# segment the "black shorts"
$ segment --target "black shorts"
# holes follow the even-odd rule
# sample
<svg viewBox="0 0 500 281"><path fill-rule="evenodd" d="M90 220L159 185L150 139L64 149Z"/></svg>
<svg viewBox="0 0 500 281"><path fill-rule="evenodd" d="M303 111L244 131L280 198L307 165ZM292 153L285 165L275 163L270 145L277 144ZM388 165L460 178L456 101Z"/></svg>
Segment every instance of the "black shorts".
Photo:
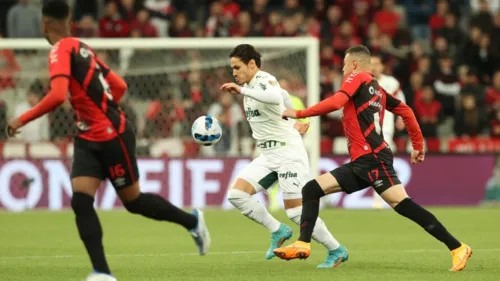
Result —
<svg viewBox="0 0 500 281"><path fill-rule="evenodd" d="M336 179L343 191L348 194L365 189L370 186L379 194L393 186L401 183L393 167L393 158L384 157L384 159L373 154L367 154L334 170L330 172Z"/></svg>
<svg viewBox="0 0 500 281"><path fill-rule="evenodd" d="M71 178L80 177L91 177L103 180L107 178L110 180L116 190L132 185L138 180L138 170L135 152L136 144L135 135L132 130L128 129L123 133L110 141L98 142L90 141L80 138L75 138L73 160L71 174Z"/></svg>

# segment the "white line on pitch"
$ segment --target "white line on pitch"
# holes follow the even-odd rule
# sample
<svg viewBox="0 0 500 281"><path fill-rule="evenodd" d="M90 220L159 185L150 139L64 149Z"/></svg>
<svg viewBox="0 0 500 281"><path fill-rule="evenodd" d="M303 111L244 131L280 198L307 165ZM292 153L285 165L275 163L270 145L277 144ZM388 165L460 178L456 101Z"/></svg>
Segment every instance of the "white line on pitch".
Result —
<svg viewBox="0 0 500 281"><path fill-rule="evenodd" d="M82 255L53 255L51 256L11 256L1 257L0 255L0 260L29 259L55 259L74 258L78 258L85 257ZM174 256L197 256L199 253L166 253L162 254L110 254L106 257L151 257ZM364 250L350 251L353 252L374 253L397 252L404 252L408 253L421 252L440 252L446 250L428 249L410 249L406 250ZM264 251L229 251L227 252L209 252L208 256L209 255L235 255L256 254L260 254ZM473 249L474 251L479 252L496 252L500 251L500 248L492 248L490 249Z"/></svg>

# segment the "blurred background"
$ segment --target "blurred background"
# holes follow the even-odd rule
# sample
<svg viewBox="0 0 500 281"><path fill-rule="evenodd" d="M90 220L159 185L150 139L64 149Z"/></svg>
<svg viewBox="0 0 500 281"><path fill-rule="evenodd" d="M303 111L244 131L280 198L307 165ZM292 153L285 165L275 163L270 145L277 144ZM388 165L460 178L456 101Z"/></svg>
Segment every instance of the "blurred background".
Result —
<svg viewBox="0 0 500 281"><path fill-rule="evenodd" d="M407 133L401 120L395 117L386 136L397 156L395 163L398 173L414 197L430 205L476 205L500 201L500 172L496 154L500 149L500 15L500 1L495 0L134 0L67 0L73 8L73 35L82 38L141 38L238 37L243 44L246 37L314 37L320 41L320 93L307 93L307 58L305 50L261 49L265 60L262 68L276 76L282 87L306 104L308 94L319 95L322 100L341 87L343 51L354 44L365 44L377 57L375 74L396 77L389 90L403 99L413 108L423 131L429 156L426 164L410 169L406 155L410 148ZM253 142L240 100L217 90L221 84L232 80L227 55L230 49L224 47L216 50L197 49L140 50L128 49L96 51L99 56L126 79L130 89L121 105L137 130L139 156L143 158L144 181L157 181L153 191L162 193L180 205L224 205L224 192L239 167L248 162L253 153ZM69 167L71 142L76 130L71 105L67 102L55 111L25 127L17 140L6 140L5 131L0 131L1 151L0 186L0 208L15 209L21 206L59 208L67 206L70 189L63 179L53 179L56 172ZM6 122L34 105L48 92L47 51L29 49L2 49L0 41L0 127L5 127ZM0 5L0 38L43 38L39 27L41 0L1 0ZM329 170L346 161L348 154L339 114L321 117L320 147L322 157L319 164L322 170ZM204 113L216 116L222 123L225 137L214 147L202 149L189 137L192 121ZM342 207L369 207L371 198L368 193L346 201L343 195L331 198L331 205ZM60 169L51 164L45 159L62 159ZM110 208L120 203L110 200L103 208ZM24 187L40 188L39 194ZM62 189L59 196L50 190Z"/></svg>

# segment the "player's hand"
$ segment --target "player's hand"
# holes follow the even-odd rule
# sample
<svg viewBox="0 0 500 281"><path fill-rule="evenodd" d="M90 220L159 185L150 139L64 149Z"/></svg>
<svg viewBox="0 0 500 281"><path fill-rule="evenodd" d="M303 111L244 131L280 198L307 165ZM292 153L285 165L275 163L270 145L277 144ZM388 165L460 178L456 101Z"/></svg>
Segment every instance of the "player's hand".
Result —
<svg viewBox="0 0 500 281"><path fill-rule="evenodd" d="M290 118L297 119L296 110L291 109L287 109L282 113L282 117L285 119Z"/></svg>
<svg viewBox="0 0 500 281"><path fill-rule="evenodd" d="M18 129L22 127L23 124L21 122L19 118L17 118L9 121L7 127L7 133L8 137L12 137L16 136L19 132L18 133Z"/></svg>
<svg viewBox="0 0 500 281"><path fill-rule="evenodd" d="M411 153L411 163L414 164L420 163L424 161L425 156L423 151L417 150L413 150Z"/></svg>
<svg viewBox="0 0 500 281"><path fill-rule="evenodd" d="M222 85L220 89L223 91L228 92L232 94L240 94L241 90L241 87L238 85L232 82L228 83L226 83Z"/></svg>
<svg viewBox="0 0 500 281"><path fill-rule="evenodd" d="M297 122L294 124L294 128L302 135L303 135L308 131L310 124L309 122L301 123L303 122Z"/></svg>

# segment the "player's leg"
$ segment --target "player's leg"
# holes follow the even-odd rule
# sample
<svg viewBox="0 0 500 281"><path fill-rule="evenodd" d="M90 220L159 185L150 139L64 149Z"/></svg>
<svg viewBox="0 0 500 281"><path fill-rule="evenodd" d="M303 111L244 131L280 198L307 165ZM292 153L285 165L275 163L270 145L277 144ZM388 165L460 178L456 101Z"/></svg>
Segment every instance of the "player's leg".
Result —
<svg viewBox="0 0 500 281"><path fill-rule="evenodd" d="M381 192L381 196L396 212L420 225L424 230L438 240L445 244L451 252L452 258L453 258L451 271L459 271L465 268L467 261L472 253L472 249L467 245L462 243L454 237L434 215L414 201L408 196L402 184L396 184Z"/></svg>
<svg viewBox="0 0 500 281"><path fill-rule="evenodd" d="M304 150L301 158L298 152L293 155L285 155L278 171L279 177L279 185L283 195L285 211L288 217L295 223L300 225L302 210L302 188L306 180L310 178L309 173L310 168L306 151ZM312 233L312 238L316 241L324 246L327 250L327 256L324 262L317 267L321 268L331 268L336 266L347 259L347 252L333 236L326 226L322 219L318 217Z"/></svg>
<svg viewBox="0 0 500 281"><path fill-rule="evenodd" d="M103 169L90 142L77 138L75 142L72 170L71 169L72 186L73 196L72 194L71 205L75 215L75 219L79 235L86 249L91 261L94 272L88 276L87 280L98 277L111 281L116 280L112 275L106 259L102 241L103 235L102 227L97 214L94 208L94 199L96 192L100 185L102 179L104 179Z"/></svg>
<svg viewBox="0 0 500 281"><path fill-rule="evenodd" d="M370 172L373 183L372 185L377 193L399 214L413 221L422 227L427 232L435 238L445 244L451 252L453 259L453 264L452 271L458 271L464 268L468 259L472 253L470 247L458 241L443 225L433 214L418 204L409 197L405 189L398 178L391 161L381 161L378 170Z"/></svg>
<svg viewBox="0 0 500 281"><path fill-rule="evenodd" d="M127 131L120 136L106 143L104 149L101 160L105 165L106 177L110 179L117 193L125 208L131 213L141 215L145 217L159 221L166 221L175 223L180 225L190 232L198 247L201 255L206 253L210 244L210 236L205 224L203 213L199 210L194 210L191 214L184 211L169 202L158 194L148 193L141 192L138 180L139 173L135 156L135 136L130 132Z"/></svg>
<svg viewBox="0 0 500 281"><path fill-rule="evenodd" d="M264 155L261 155L244 168L230 188L227 197L229 202L234 206L245 216L265 227L271 234L271 243L270 247L266 253L266 259L270 259L274 257L273 250L282 245L283 242L292 236L292 229L288 226L281 223L272 216L265 207L252 197L255 193L264 191L274 185L277 181L277 173L266 167L268 163Z"/></svg>
<svg viewBox="0 0 500 281"><path fill-rule="evenodd" d="M275 254L281 258L286 260L300 258L307 258L310 254L310 242L318 219L320 198L326 195L343 191L343 192L350 193L366 188L367 184L358 180L351 169L350 164L346 164L328 173L323 174L315 179L308 182L302 189L302 212L300 220L300 236L297 242L289 246L274 250Z"/></svg>

